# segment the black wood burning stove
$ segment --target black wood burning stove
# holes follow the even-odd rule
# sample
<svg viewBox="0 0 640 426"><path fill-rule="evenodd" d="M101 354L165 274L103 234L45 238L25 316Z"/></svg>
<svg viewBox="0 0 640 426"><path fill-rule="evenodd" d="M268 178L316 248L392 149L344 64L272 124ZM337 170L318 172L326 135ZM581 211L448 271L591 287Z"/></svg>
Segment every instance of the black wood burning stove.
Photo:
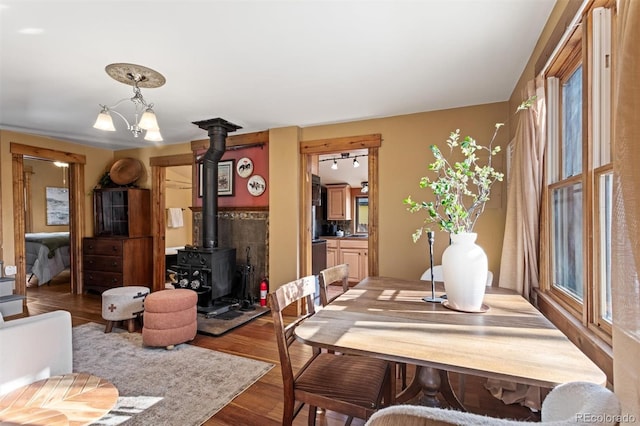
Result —
<svg viewBox="0 0 640 426"><path fill-rule="evenodd" d="M221 299L234 293L234 283L236 272L236 248L218 248L218 163L226 149L226 139L227 133L242 128L221 118L217 118L192 123L209 132L210 143L209 148L202 158L203 163L202 240L200 245L178 250L176 269L179 287L192 289L198 293L198 311L211 315L215 315L229 310L229 304Z"/></svg>

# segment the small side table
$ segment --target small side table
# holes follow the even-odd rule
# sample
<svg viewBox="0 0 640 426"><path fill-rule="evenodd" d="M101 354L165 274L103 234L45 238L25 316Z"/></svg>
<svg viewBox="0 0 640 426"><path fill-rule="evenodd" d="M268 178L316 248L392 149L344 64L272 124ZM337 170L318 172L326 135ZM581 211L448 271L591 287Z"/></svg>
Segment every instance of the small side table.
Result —
<svg viewBox="0 0 640 426"><path fill-rule="evenodd" d="M21 413L27 413L31 412L35 415L41 414L51 418L55 425L67 424L56 412L66 416L69 425L76 426L89 424L101 418L115 406L119 395L118 391L113 384L102 378L85 373L72 373L64 375L55 376L35 382L0 396L0 422L9 421Z"/></svg>
<svg viewBox="0 0 640 426"><path fill-rule="evenodd" d="M140 286L126 286L112 288L107 290L102 293L102 317L107 321L105 333L111 333L114 323L121 321L126 321L128 331L131 332L135 331L135 327L134 320L141 317L144 310L144 300L150 291L148 287Z"/></svg>

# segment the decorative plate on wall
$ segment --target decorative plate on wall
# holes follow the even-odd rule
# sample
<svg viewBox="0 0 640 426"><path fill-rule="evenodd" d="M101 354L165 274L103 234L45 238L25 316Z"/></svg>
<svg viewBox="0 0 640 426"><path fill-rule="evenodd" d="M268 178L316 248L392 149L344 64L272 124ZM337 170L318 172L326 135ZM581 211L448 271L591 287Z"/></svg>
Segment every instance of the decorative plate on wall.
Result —
<svg viewBox="0 0 640 426"><path fill-rule="evenodd" d="M240 177L245 178L249 177L252 174L253 170L253 164L252 160L247 157L244 157L239 160L238 161L236 165L237 172Z"/></svg>
<svg viewBox="0 0 640 426"><path fill-rule="evenodd" d="M251 195L256 196L263 194L266 188L266 183L263 177L259 175L254 175L248 180L247 185L248 190Z"/></svg>

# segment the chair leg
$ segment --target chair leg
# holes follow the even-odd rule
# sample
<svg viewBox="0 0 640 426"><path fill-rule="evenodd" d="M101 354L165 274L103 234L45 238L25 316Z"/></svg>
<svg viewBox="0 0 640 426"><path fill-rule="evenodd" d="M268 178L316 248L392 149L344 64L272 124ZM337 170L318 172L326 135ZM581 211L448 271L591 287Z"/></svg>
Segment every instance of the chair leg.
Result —
<svg viewBox="0 0 640 426"><path fill-rule="evenodd" d="M106 325L105 329L105 333L110 333L112 330L114 322L109 320Z"/></svg>
<svg viewBox="0 0 640 426"><path fill-rule="evenodd" d="M308 411L309 409L308 416L308 426L315 426L316 420L316 413L317 407L315 406L308 406Z"/></svg>

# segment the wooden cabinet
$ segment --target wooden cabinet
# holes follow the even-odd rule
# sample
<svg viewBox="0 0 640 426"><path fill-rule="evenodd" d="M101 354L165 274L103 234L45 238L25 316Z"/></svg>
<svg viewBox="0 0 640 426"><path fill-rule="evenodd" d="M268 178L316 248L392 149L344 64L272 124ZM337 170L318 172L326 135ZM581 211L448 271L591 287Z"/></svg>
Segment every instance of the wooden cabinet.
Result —
<svg viewBox="0 0 640 426"><path fill-rule="evenodd" d="M338 251L338 240L332 239L327 239L327 254L326 258L327 268L335 266L339 264Z"/></svg>
<svg viewBox="0 0 640 426"><path fill-rule="evenodd" d="M93 195L95 220L94 221L94 236L123 236L128 237L149 236L151 232L151 212L150 193L149 189L133 188L105 188L95 189Z"/></svg>
<svg viewBox="0 0 640 426"><path fill-rule="evenodd" d="M368 240L345 240L339 240L339 263L345 263L349 265L349 282L358 282L367 277L368 275Z"/></svg>
<svg viewBox="0 0 640 426"><path fill-rule="evenodd" d="M351 207L351 195L350 186L345 184L341 184L339 185L327 185L327 220L352 220Z"/></svg>
<svg viewBox="0 0 640 426"><path fill-rule="evenodd" d="M131 238L115 237L88 237L83 239L83 264L84 290L93 290L101 293L110 288L131 285L139 285L151 287L153 278L152 263L152 236Z"/></svg>
<svg viewBox="0 0 640 426"><path fill-rule="evenodd" d="M357 283L368 276L368 239L353 239L327 238L327 267L331 267L337 265L345 263L349 265L349 281Z"/></svg>
<svg viewBox="0 0 640 426"><path fill-rule="evenodd" d="M105 188L94 190L93 198L94 204L94 237L83 238L83 283L85 291L89 290L101 292L110 288L131 285L139 285L151 287L153 282L153 258L152 251L150 190L137 188Z"/></svg>

